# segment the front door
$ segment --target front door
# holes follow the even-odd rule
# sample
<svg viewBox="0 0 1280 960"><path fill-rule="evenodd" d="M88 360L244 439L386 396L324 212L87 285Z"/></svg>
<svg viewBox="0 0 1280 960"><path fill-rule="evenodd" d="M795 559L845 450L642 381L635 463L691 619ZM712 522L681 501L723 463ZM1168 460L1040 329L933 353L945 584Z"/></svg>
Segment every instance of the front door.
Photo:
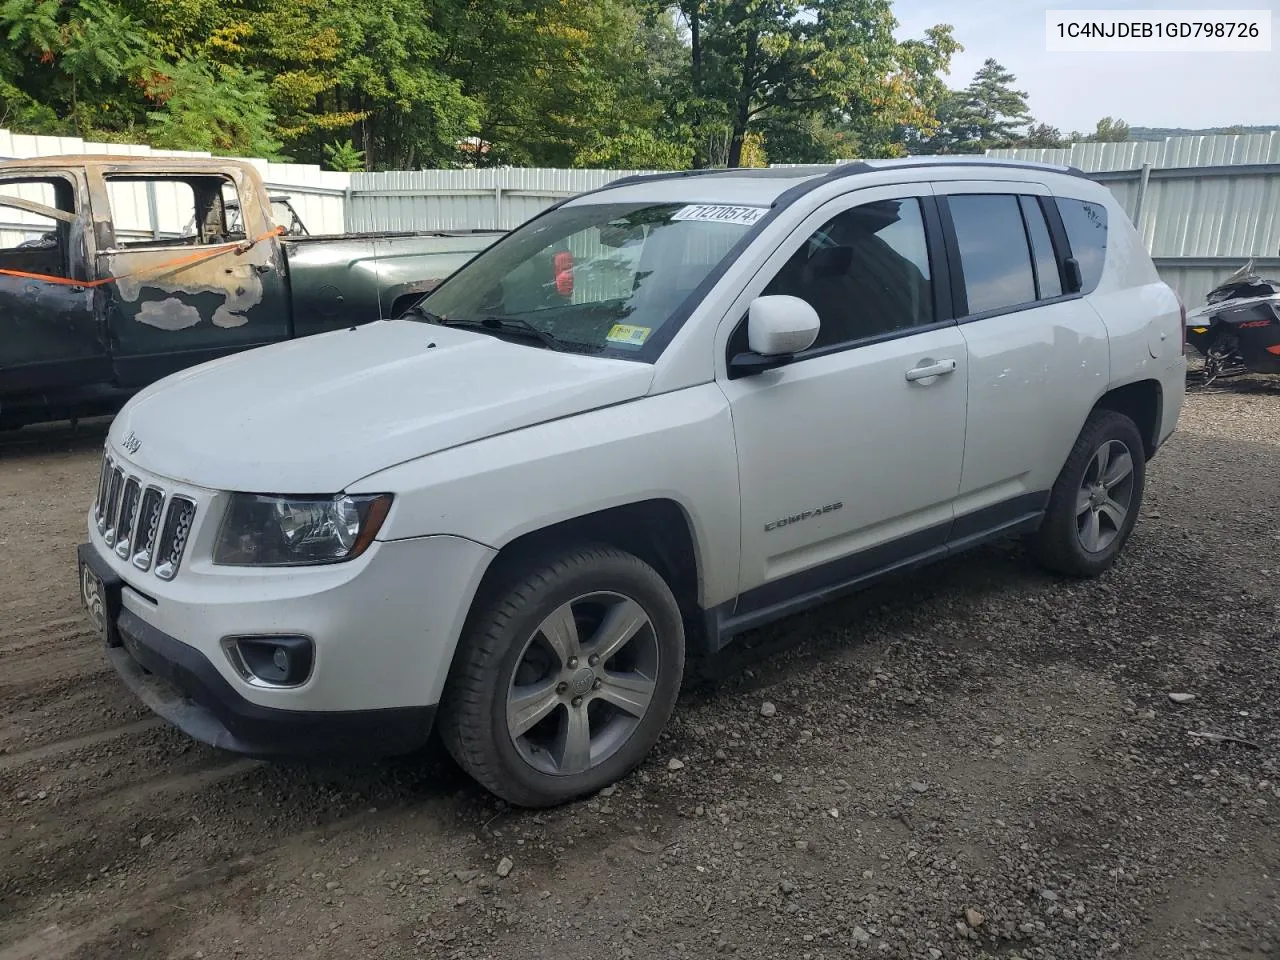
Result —
<svg viewBox="0 0 1280 960"><path fill-rule="evenodd" d="M84 248L82 199L70 175L49 174L36 177L10 177L0 181L0 270L7 271L0 275L0 424L6 421L4 411L20 394L57 394L109 380L109 365L93 309L93 291L56 280L86 280L86 263L76 252Z"/></svg>
<svg viewBox="0 0 1280 960"><path fill-rule="evenodd" d="M113 244L98 254L98 275L119 278L105 287L107 328L116 379L121 386L139 387L184 368L242 350L289 338L291 328L288 295L281 249L275 237L259 239L272 226L262 214L260 198L239 197L239 189L252 189L223 174L107 173L95 185L110 208ZM226 202L242 203L243 218L232 230L227 223ZM248 250L236 251L235 243L257 240Z"/></svg>
<svg viewBox="0 0 1280 960"><path fill-rule="evenodd" d="M793 363L766 373L721 381L731 406L739 459L742 520L740 594L733 618L744 625L918 556L945 548L963 461L968 367L964 341L950 314L945 262L934 201L927 187L871 188L828 203L806 220L762 270L740 304L759 294L797 295L816 308L822 325L816 343ZM746 348L745 321L739 323L728 343L729 355Z"/></svg>

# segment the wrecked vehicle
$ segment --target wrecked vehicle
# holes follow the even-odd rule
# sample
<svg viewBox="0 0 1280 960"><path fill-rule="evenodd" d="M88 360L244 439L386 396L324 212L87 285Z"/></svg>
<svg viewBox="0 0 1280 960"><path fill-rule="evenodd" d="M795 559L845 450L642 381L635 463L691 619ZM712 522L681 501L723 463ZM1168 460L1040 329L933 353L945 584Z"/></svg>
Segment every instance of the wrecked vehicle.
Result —
<svg viewBox="0 0 1280 960"><path fill-rule="evenodd" d="M499 231L309 235L287 198L271 197L257 170L247 162L223 159L68 155L0 162L0 430L35 422L114 413L136 391L178 370L258 346L400 315L436 284L503 234Z"/></svg>

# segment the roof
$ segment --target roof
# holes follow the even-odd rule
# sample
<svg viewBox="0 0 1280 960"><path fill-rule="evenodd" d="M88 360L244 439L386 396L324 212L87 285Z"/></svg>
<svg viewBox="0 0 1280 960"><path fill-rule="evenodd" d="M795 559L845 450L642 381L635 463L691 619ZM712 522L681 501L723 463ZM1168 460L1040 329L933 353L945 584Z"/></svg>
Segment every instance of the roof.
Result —
<svg viewBox="0 0 1280 960"><path fill-rule="evenodd" d="M569 204L604 192L625 191L628 199L640 199L641 190L626 190L632 187L643 188L646 197L653 198L655 185L659 184L663 199L732 204L774 203L791 191L806 192L821 183L852 177L910 169L932 169L940 171L977 168L1002 171L1020 170L1085 178L1085 174L1071 166L971 155L945 155L848 161L833 165L803 165L762 168L721 168L626 176L573 198Z"/></svg>
<svg viewBox="0 0 1280 960"><path fill-rule="evenodd" d="M207 171L212 168L243 167L253 168L253 164L245 160L224 158L189 156L94 154L57 154L45 156L0 161L0 174L9 171L39 170L89 166L137 167L141 169L162 168L187 172Z"/></svg>

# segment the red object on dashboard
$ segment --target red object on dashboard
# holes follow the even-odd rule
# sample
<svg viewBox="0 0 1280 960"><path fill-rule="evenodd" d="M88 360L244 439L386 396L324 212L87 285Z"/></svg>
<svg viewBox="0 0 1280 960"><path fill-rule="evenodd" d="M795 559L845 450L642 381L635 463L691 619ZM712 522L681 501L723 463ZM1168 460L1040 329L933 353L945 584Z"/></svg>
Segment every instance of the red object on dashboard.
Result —
<svg viewBox="0 0 1280 960"><path fill-rule="evenodd" d="M572 295L574 282L573 275L573 254L567 251L556 253L554 258L555 282L558 293L566 297Z"/></svg>

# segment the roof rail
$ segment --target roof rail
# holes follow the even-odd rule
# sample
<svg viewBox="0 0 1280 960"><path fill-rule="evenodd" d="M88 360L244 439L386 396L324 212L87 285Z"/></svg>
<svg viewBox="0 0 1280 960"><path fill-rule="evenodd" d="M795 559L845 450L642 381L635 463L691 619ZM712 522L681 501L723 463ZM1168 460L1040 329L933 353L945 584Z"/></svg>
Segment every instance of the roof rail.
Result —
<svg viewBox="0 0 1280 960"><path fill-rule="evenodd" d="M877 160L854 160L837 163L827 173L814 175L780 194L772 203L773 207L785 206L797 197L824 183L855 175L897 169L968 166L1050 171L1089 180L1089 175L1076 167L1042 162L990 157L982 155L937 155ZM627 175L556 202L542 212L549 212L573 200L611 190L615 187L702 176L750 176L754 168L703 168L690 170ZM805 175L797 171L796 176L801 177Z"/></svg>
<svg viewBox="0 0 1280 960"><path fill-rule="evenodd" d="M1088 179L1083 171L1073 166L1053 163L976 155L921 155L902 158L859 160L837 165L828 177L847 176L854 172L874 172L879 170L929 167L966 166L1045 170Z"/></svg>
<svg viewBox="0 0 1280 960"><path fill-rule="evenodd" d="M680 171L669 171L644 174L633 174L610 181L606 184L596 189L607 189L615 186L705 175L720 173L733 172L726 168L703 168Z"/></svg>

